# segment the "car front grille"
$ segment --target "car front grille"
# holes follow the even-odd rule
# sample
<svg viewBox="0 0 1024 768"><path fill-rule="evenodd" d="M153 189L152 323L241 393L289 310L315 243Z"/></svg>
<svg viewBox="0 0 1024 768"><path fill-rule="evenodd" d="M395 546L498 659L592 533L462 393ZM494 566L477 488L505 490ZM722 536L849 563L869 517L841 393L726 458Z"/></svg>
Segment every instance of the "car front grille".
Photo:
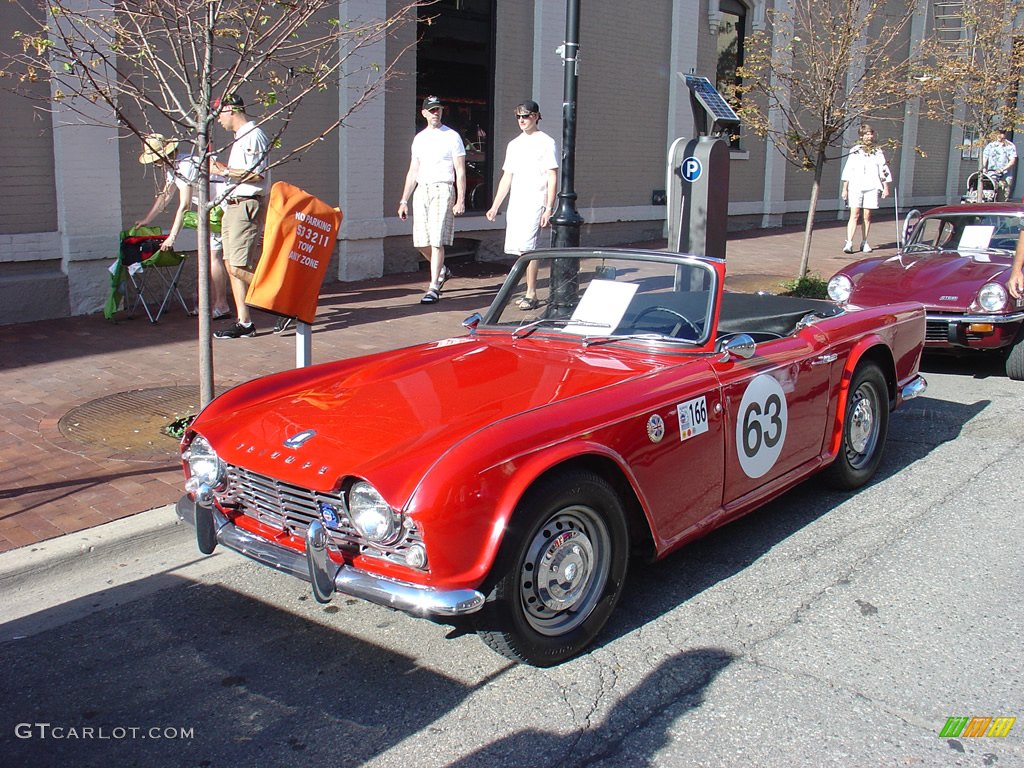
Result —
<svg viewBox="0 0 1024 768"><path fill-rule="evenodd" d="M926 323L925 342L948 342L948 333L949 323L945 321L928 320Z"/></svg>
<svg viewBox="0 0 1024 768"><path fill-rule="evenodd" d="M244 514L264 524L303 539L312 520L321 520L329 532L332 544L340 550L384 558L404 564L404 553L411 544L422 543L422 538L414 524L407 517L404 521L402 538L394 545L386 547L370 547L357 532L350 520L347 506L342 493L323 493L280 481L233 465L227 465L228 484L226 493L220 498L223 503L237 508ZM321 513L322 505L329 505L337 518L337 523L326 524Z"/></svg>
<svg viewBox="0 0 1024 768"><path fill-rule="evenodd" d="M931 319L926 321L925 340L926 343L934 343L949 344L949 330L951 326L956 326L959 321L955 319L947 320L937 320ZM984 337L980 334L968 332L961 328L958 334L958 338L961 343L968 343L980 340Z"/></svg>

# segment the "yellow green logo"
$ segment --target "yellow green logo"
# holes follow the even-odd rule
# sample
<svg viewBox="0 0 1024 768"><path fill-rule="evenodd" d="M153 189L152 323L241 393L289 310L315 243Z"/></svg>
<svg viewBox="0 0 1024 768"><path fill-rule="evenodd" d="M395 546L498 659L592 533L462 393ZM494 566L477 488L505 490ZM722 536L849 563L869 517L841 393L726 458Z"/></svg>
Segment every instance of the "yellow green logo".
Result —
<svg viewBox="0 0 1024 768"><path fill-rule="evenodd" d="M1007 736L1016 721L1016 717L960 717L954 716L948 718L939 735L941 738L980 737L998 738Z"/></svg>

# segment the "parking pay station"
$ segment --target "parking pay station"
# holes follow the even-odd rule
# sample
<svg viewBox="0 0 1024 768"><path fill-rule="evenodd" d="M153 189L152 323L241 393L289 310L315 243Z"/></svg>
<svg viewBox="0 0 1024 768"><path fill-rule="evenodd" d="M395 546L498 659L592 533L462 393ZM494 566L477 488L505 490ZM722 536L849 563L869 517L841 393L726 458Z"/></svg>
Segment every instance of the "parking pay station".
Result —
<svg viewBox="0 0 1024 768"><path fill-rule="evenodd" d="M730 155L729 142L723 135L740 124L738 116L707 78L680 74L689 89L694 123L698 136L691 139L679 138L674 141L669 151L667 189L668 247L679 252L725 259L728 208ZM711 132L707 128L709 116L711 120Z"/></svg>

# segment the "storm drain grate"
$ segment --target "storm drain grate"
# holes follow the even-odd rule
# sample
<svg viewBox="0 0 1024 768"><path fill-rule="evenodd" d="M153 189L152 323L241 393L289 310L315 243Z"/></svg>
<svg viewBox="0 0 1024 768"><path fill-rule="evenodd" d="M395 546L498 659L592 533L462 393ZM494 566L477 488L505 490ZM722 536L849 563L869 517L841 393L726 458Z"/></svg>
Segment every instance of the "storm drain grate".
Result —
<svg viewBox="0 0 1024 768"><path fill-rule="evenodd" d="M200 392L198 386L175 386L144 389L118 393L94 400L70 410L58 421L58 429L64 437L78 444L91 448L98 448L112 458L143 461L161 461L177 457L179 440L164 433L164 428L174 420L199 412Z"/></svg>

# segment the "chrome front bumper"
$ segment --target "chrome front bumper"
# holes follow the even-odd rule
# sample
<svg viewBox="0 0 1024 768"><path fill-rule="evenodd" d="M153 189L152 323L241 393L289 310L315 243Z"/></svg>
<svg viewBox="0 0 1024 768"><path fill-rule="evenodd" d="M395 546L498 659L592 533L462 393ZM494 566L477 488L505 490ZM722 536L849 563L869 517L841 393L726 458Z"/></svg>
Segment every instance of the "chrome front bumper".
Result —
<svg viewBox="0 0 1024 768"><path fill-rule="evenodd" d="M269 541L238 528L216 509L197 504L186 494L176 504L177 517L195 528L200 551L209 555L218 543L257 562L309 582L318 601L328 603L334 591L417 615L458 616L476 612L483 606L484 596L478 591L469 589L441 590L393 580L345 565L339 566L328 557L326 546L328 538L326 530L318 520L311 523L306 533L306 548L308 555Z"/></svg>
<svg viewBox="0 0 1024 768"><path fill-rule="evenodd" d="M927 382L922 376L917 375L902 387L900 393L901 401L906 401L924 394L927 389Z"/></svg>

